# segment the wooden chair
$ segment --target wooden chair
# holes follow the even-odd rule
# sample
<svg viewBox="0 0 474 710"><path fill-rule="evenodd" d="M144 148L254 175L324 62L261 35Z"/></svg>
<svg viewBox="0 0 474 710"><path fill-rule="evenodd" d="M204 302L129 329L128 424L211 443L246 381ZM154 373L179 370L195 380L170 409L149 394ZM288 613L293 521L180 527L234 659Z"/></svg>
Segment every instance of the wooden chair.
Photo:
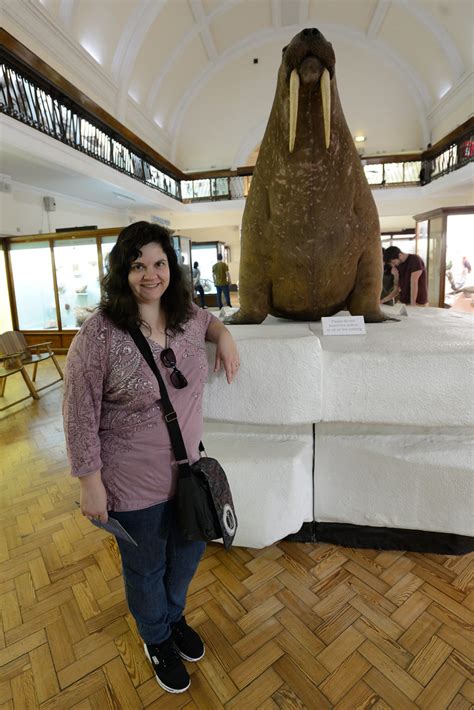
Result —
<svg viewBox="0 0 474 710"><path fill-rule="evenodd" d="M28 346L22 332L9 331L0 335L0 397L4 396L7 377L20 372L28 388L30 394L0 408L0 412L29 398L39 399L38 392L64 379L61 368L50 346L50 341ZM38 388L35 386L38 364L51 358L59 374L58 378ZM27 364L33 364L33 375L31 380L26 368ZM44 352L38 352L41 348Z"/></svg>

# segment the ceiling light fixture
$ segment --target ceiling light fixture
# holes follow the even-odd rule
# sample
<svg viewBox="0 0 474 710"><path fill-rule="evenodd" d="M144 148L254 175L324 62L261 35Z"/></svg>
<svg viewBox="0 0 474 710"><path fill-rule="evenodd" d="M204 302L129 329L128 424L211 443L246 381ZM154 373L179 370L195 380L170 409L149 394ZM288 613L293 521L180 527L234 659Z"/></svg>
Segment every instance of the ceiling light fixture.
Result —
<svg viewBox="0 0 474 710"><path fill-rule="evenodd" d="M365 141L366 139L366 137L362 135L358 135L356 136L355 137L355 142L356 142L360 143Z"/></svg>

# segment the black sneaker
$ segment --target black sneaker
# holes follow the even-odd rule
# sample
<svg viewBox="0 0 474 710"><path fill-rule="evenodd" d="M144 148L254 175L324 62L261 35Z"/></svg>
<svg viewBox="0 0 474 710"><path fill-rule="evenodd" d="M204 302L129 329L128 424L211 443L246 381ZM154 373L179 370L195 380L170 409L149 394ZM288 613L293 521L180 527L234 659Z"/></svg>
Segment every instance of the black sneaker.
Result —
<svg viewBox="0 0 474 710"><path fill-rule="evenodd" d="M181 693L186 691L190 685L190 677L171 639L170 638L160 644L155 645L151 644L144 644L145 653L153 667L158 684L166 691L172 693Z"/></svg>
<svg viewBox="0 0 474 710"><path fill-rule="evenodd" d="M181 657L188 661L195 662L203 658L205 651L204 645L200 637L186 622L184 615L179 622L171 623L171 638L175 645L178 652Z"/></svg>

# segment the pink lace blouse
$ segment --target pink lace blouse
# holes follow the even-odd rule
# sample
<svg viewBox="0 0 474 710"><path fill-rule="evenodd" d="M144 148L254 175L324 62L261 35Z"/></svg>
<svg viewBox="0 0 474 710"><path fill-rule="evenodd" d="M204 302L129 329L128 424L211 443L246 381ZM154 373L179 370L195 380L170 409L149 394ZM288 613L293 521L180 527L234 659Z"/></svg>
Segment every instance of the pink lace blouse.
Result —
<svg viewBox="0 0 474 710"><path fill-rule="evenodd" d="M67 448L73 476L84 476L100 470L107 493L109 511L122 511L143 509L167 500L174 496L177 470L167 428L162 415L158 382L128 333L117 328L101 312L96 312L83 325L71 344L66 362L63 413ZM168 346L174 350L178 367L188 380L188 386L178 391L170 382L170 370L162 365L160 359L161 345L148 340L177 415L190 461L199 459L198 445L202 435L202 394L208 371L205 343L206 330L214 317L206 310L193 306L193 316L184 326L184 332L168 338Z"/></svg>

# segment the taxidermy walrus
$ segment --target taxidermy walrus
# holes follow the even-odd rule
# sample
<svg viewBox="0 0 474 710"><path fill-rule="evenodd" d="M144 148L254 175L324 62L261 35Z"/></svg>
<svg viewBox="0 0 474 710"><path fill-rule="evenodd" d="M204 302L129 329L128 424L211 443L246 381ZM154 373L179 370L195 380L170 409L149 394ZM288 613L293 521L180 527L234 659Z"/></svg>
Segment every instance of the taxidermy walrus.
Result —
<svg viewBox="0 0 474 710"><path fill-rule="evenodd" d="M332 46L317 29L305 29L296 35L284 49L273 106L256 164L243 216L239 290L241 309L225 321L233 324L260 323L268 314L298 320L317 320L345 308L353 315L363 315L367 322L380 322L386 319L379 307L382 284L382 254L377 210L339 100L334 70L335 56Z"/></svg>

